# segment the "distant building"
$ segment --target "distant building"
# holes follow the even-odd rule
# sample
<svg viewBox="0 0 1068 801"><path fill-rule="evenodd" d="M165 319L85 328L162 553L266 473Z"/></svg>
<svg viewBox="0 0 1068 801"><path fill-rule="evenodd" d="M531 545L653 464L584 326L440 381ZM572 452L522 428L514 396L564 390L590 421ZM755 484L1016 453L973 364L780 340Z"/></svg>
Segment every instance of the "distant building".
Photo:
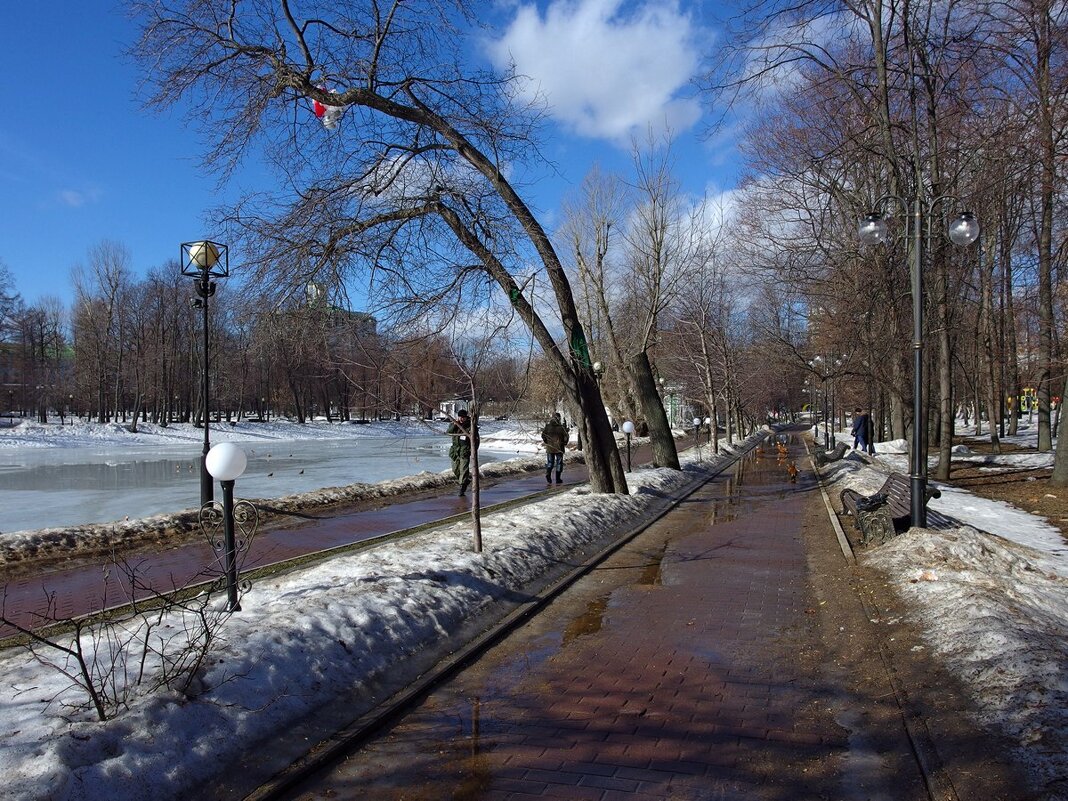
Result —
<svg viewBox="0 0 1068 801"><path fill-rule="evenodd" d="M317 283L309 283L305 291L307 308L323 315L326 328L334 335L330 337L329 345L343 344L337 340L352 342L371 339L377 335L377 321L374 316L364 312L348 310L329 303L322 288Z"/></svg>
<svg viewBox="0 0 1068 801"><path fill-rule="evenodd" d="M441 417L455 418L461 409L468 409L470 401L463 398L453 398L455 399L444 400L439 402L439 413Z"/></svg>

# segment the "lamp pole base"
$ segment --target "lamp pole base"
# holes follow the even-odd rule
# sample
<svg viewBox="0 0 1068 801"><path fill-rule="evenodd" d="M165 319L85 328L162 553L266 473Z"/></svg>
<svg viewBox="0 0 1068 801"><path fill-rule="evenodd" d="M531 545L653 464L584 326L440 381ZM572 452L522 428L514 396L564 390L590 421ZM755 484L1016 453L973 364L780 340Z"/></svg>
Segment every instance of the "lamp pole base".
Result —
<svg viewBox="0 0 1068 801"><path fill-rule="evenodd" d="M926 487L927 479L923 476L912 475L910 478L911 525L915 527L926 528L927 523L926 506Z"/></svg>

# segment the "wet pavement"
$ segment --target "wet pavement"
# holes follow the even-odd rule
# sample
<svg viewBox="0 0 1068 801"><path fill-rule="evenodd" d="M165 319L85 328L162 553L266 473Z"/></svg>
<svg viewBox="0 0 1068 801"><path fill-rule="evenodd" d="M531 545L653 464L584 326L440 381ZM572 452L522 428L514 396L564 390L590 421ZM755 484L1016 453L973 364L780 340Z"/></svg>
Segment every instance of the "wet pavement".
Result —
<svg viewBox="0 0 1068 801"><path fill-rule="evenodd" d="M9 578L4 589L4 617L19 625L32 628L81 616L124 603L132 596L143 598L192 583L214 579L222 573L219 555L204 538L130 557L124 566L103 558L68 568ZM337 508L309 515L283 517L259 528L239 566L243 571L401 531L468 512L470 499L457 497L455 486L450 483L441 489L424 493L415 499L383 498L377 508L344 509ZM480 500L483 507L528 497L547 490L543 472L539 471L491 481L484 479ZM565 467L563 490L588 480L587 470L582 463L570 463ZM636 450L635 461L649 458L648 448ZM13 628L0 625L0 638L14 634ZM131 581L130 570L136 571L135 581Z"/></svg>
<svg viewBox="0 0 1068 801"><path fill-rule="evenodd" d="M786 465L805 456L800 437L793 434L785 458L767 445L703 488L566 591L544 611L430 695L406 717L344 760L282 796L288 799L347 799L493 801L532 799L676 799L926 799L896 708L877 710L892 691L869 677L871 697L859 700L849 693L847 677L830 670L817 610L823 605L811 586L812 547L835 569L845 567L811 470L791 482ZM879 737L858 734L856 720L882 721Z"/></svg>
<svg viewBox="0 0 1068 801"><path fill-rule="evenodd" d="M303 518L290 517L260 528L242 562L242 571L354 543L465 513L469 508L469 499L457 497L451 484L430 497L398 501L382 500L382 507L356 511L334 510ZM6 586L4 615L12 621L29 627L40 625L43 620L64 620L121 604L133 591L128 575L109 561L103 561L11 579ZM219 576L219 556L204 539L133 557L128 562L141 586L140 597L147 597L153 588L163 591ZM535 473L494 482L481 489L481 502L484 507L533 495L546 489L543 474ZM583 465L568 466L566 488L588 479ZM12 634L11 629L0 626L0 637Z"/></svg>

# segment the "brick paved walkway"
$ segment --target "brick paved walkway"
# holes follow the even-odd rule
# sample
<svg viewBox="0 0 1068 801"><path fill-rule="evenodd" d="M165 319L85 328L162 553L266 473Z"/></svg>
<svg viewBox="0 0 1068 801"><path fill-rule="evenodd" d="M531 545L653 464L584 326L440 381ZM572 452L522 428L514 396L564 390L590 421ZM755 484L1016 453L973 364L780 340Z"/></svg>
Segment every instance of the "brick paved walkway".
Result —
<svg viewBox="0 0 1068 801"><path fill-rule="evenodd" d="M91 614L134 595L150 597L149 586L165 593L174 587L217 578L222 570L221 557L198 534L186 541L160 547L156 551L128 556L130 565L136 569L140 592L131 587L125 572L114 565L111 556L92 558L70 567L45 570L12 577L0 575L5 594L4 614L12 622L30 628ZM457 498L452 483L426 497L380 499L378 508L330 509L304 516L285 516L262 525L240 567L244 570L351 543L466 512L468 499ZM505 502L546 490L541 471L486 482L482 495L483 506ZM587 481L585 465L577 464L567 466L564 487ZM0 637L10 636L14 629L0 624Z"/></svg>
<svg viewBox="0 0 1068 801"><path fill-rule="evenodd" d="M821 603L809 587L808 527L829 550L838 548L810 472L796 484L787 483L784 463L769 454L744 460L734 473L709 485L569 590L546 611L430 697L412 715L326 776L297 790L291 798L455 799L472 800L570 799L626 800L922 798L922 786L901 731L879 740L880 757L837 721L862 714L826 662L815 610ZM792 443L791 458L799 458L800 441ZM889 694L887 687L874 687L873 695Z"/></svg>

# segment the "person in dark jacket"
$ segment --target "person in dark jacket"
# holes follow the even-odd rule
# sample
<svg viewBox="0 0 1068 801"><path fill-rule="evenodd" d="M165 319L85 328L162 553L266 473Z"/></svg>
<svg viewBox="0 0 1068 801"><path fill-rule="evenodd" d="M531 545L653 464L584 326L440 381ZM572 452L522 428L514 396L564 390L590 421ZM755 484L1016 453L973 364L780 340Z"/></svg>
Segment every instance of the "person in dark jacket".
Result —
<svg viewBox="0 0 1068 801"><path fill-rule="evenodd" d="M463 498L471 481L470 464L472 441L476 442L477 448L477 434L474 430L474 425L466 409L461 409L458 413L456 420L449 425L446 434L452 436L452 444L449 451L453 472L460 486L458 495Z"/></svg>
<svg viewBox="0 0 1068 801"><path fill-rule="evenodd" d="M552 483L552 476L555 469L556 484L562 483L563 456L564 450L569 438L569 432L567 426L562 422L560 413L555 413L542 429L541 436L546 448L546 483Z"/></svg>
<svg viewBox="0 0 1068 801"><path fill-rule="evenodd" d="M859 445L862 452L869 452L869 443L870 415L859 408L854 410L854 416L851 431L854 437L853 450L857 449Z"/></svg>

